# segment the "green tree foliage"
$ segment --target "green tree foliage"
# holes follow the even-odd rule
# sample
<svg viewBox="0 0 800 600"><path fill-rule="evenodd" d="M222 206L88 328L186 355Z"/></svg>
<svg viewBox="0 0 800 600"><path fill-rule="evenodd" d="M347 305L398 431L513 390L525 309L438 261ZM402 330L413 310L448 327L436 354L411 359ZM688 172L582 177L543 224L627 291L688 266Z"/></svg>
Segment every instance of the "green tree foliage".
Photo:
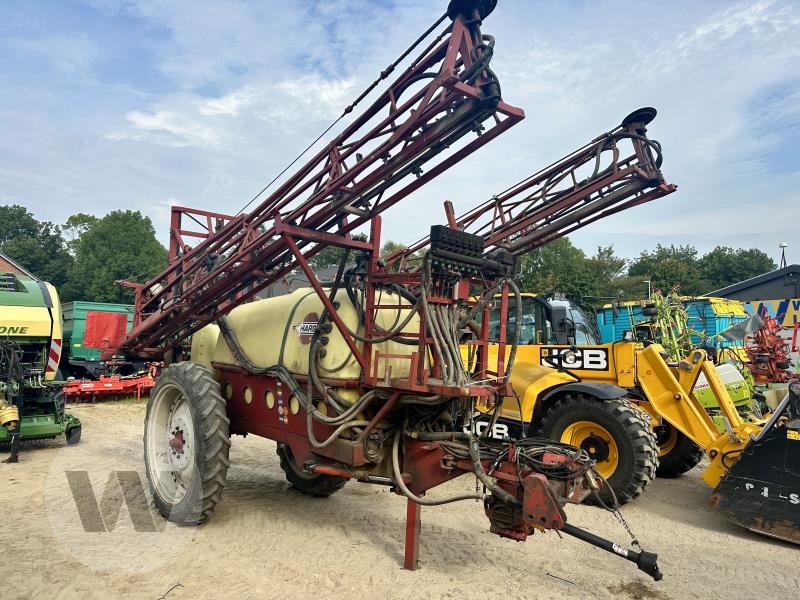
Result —
<svg viewBox="0 0 800 600"><path fill-rule="evenodd" d="M76 215L72 222L73 227L76 223L84 228L72 245L75 253L74 265L69 273L69 279L62 292L62 299L77 299L91 301L128 303L133 300L133 291L117 285L116 281L124 279L145 280L159 271L166 265L167 251L156 239L153 226L149 218L136 211L114 211L101 218L84 219L85 215Z"/></svg>
<svg viewBox="0 0 800 600"><path fill-rule="evenodd" d="M590 262L583 251L573 246L568 238L560 238L523 256L520 266L519 282L522 290L540 293L558 291L576 298L595 294L596 288L595 281Z"/></svg>
<svg viewBox="0 0 800 600"><path fill-rule="evenodd" d="M627 274L629 261L615 254L613 246L598 246L596 254L588 259L594 287L594 297L585 299L587 304L596 305L601 305L612 299L624 300L640 298L645 294L647 287L644 277Z"/></svg>
<svg viewBox="0 0 800 600"><path fill-rule="evenodd" d="M688 295L699 295L709 290L709 284L703 271L695 248L689 245L679 246L672 245L666 246L658 244L654 251L643 251L638 258L634 260L627 273L632 276L639 276L650 280L653 288L668 292L676 286L680 286L680 293Z"/></svg>
<svg viewBox="0 0 800 600"><path fill-rule="evenodd" d="M0 252L17 262L39 278L50 282L57 287L65 283L72 264L72 260L62 236L60 228L49 222L38 222L24 206L12 205L10 206L0 206Z"/></svg>
<svg viewBox="0 0 800 600"><path fill-rule="evenodd" d="M719 289L777 268L777 264L765 253L757 249L736 249L729 247L717 246L698 261L708 283L708 291Z"/></svg>
<svg viewBox="0 0 800 600"><path fill-rule="evenodd" d="M403 244L389 240L382 245L380 253L382 257L384 257L404 249L408 247Z"/></svg>
<svg viewBox="0 0 800 600"><path fill-rule="evenodd" d="M313 271L317 271L334 266L338 266L346 249L334 246L327 246L309 260L309 265ZM364 234L353 234L352 239L360 241L367 241L367 236ZM356 252L351 250L349 254L348 262L354 262Z"/></svg>
<svg viewBox="0 0 800 600"><path fill-rule="evenodd" d="M646 287L641 277L631 276L626 273L628 263L626 259L615 254L612 246L598 247L595 255L587 257L583 251L575 247L568 238L561 238L524 256L521 262L521 270L519 280L523 290L538 293L561 292L588 305L601 305L612 299L630 299L642 297L645 293Z"/></svg>
<svg viewBox="0 0 800 600"><path fill-rule="evenodd" d="M5 246L6 243L12 240L27 237L33 237L37 235L40 227L39 223L27 209L20 205L0 206L0 246Z"/></svg>
<svg viewBox="0 0 800 600"><path fill-rule="evenodd" d="M74 256L75 250L75 246L81 235L87 231L90 226L95 224L99 219L95 216L82 213L78 213L69 217L62 229L62 233L68 248Z"/></svg>
<svg viewBox="0 0 800 600"><path fill-rule="evenodd" d="M680 293L687 295L700 295L747 279L777 268L775 262L763 252L757 249L738 249L718 246L700 258L696 249L691 246L666 246L658 245L655 250L642 252L629 268L628 274L651 280L653 288L667 293L678 284Z"/></svg>

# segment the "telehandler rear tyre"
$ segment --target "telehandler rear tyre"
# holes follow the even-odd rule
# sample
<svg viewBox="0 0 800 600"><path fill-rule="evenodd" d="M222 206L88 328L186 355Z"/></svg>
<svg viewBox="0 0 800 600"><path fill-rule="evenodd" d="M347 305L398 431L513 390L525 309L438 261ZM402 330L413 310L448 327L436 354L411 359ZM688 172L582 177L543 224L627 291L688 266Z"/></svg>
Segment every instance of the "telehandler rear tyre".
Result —
<svg viewBox="0 0 800 600"><path fill-rule="evenodd" d="M226 403L221 394L219 384L205 367L190 361L171 364L160 375L151 393L146 412L144 434L144 457L147 476L154 502L162 515L169 520L178 524L191 525L203 523L211 517L221 499L229 464L229 420L226 413Z"/></svg>
<svg viewBox="0 0 800 600"><path fill-rule="evenodd" d="M669 425L665 425L666 430L659 438L660 443L659 464L656 472L658 477L671 478L676 478L689 471L700 463L704 455L703 449L682 433Z"/></svg>
<svg viewBox="0 0 800 600"><path fill-rule="evenodd" d="M545 413L540 424L539 435L584 449L595 461L598 470L615 494L606 489L599 492L600 500L610 507L614 501L614 494L619 505L632 501L642 493L656 476L658 445L647 415L624 399L603 400L584 395L566 395L557 400ZM585 502L591 504L599 504L595 495L590 495Z"/></svg>
<svg viewBox="0 0 800 600"><path fill-rule="evenodd" d="M327 497L339 490L348 482L346 478L320 474L312 475L305 473L293 458L290 448L284 444L278 444L277 453L280 459L280 465L285 474L287 480L291 485L304 494L320 498Z"/></svg>

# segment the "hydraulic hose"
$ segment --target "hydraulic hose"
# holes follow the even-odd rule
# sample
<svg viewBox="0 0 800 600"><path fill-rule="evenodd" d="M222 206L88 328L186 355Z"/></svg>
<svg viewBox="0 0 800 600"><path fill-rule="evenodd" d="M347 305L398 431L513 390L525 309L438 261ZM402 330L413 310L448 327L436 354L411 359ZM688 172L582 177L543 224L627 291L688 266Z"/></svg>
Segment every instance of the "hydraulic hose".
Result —
<svg viewBox="0 0 800 600"><path fill-rule="evenodd" d="M503 503L516 508L521 506L521 501L498 486L484 470L481 461L479 443L477 439L472 438L469 445L470 455L472 462L473 471L478 479L492 492L493 496L497 497Z"/></svg>
<svg viewBox="0 0 800 600"><path fill-rule="evenodd" d="M399 428L395 433L392 446L392 462L394 481L404 496L416 503L425 506L436 506L463 500L483 500L483 495L478 493L457 495L439 499L434 499L417 496L408 488L403 479L399 461L399 446L402 435L402 429Z"/></svg>

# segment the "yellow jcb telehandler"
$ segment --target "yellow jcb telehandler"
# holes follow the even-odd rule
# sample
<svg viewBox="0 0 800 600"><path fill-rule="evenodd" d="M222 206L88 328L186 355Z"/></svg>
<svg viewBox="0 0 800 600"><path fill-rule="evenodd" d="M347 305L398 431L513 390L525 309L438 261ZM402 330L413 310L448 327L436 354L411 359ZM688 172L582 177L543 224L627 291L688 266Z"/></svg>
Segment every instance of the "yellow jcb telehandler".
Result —
<svg viewBox="0 0 800 600"><path fill-rule="evenodd" d="M705 452L711 462L702 475L705 482L714 489L710 503L732 521L752 530L800 544L800 384L796 384L775 412L766 419L746 421L731 398L713 362L700 348L678 362L667 362L665 349L656 343L648 346L627 342L597 346L580 346L583 328L588 326L565 303L551 303L547 315L542 304L523 305L532 297L523 298L522 322L518 334L512 321L506 324L510 333L530 342L520 343L510 381L515 395L504 398L499 408L488 404L478 407L488 415L481 428L490 427L493 437L516 436L521 432L567 442L585 450L597 461L598 469L615 493L607 492L603 500L624 503L641 494L653 478L661 460L667 468L667 474L679 474L697 465ZM701 378L715 399L724 429L722 433L697 396L698 382ZM597 372L614 378L615 384L603 383ZM588 381L582 377L587 371L596 373Z"/></svg>

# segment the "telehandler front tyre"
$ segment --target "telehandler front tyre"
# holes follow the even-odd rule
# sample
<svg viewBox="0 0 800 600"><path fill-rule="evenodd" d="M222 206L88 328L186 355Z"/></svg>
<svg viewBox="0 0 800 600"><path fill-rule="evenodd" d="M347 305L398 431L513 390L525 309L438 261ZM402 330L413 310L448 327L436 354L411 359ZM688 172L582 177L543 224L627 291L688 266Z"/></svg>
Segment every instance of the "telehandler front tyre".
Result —
<svg viewBox="0 0 800 600"><path fill-rule="evenodd" d="M169 520L178 524L191 525L203 523L211 517L221 499L229 464L229 420L226 413L226 403L221 394L219 384L205 367L190 361L171 364L160 375L151 393L147 406L144 431L144 457L147 476L154 502L162 515Z"/></svg>
<svg viewBox="0 0 800 600"><path fill-rule="evenodd" d="M656 472L658 477L671 478L676 478L689 471L700 463L704 455L703 449L685 435L670 425L663 425L663 429L657 430L657 438L659 442L659 464Z"/></svg>
<svg viewBox="0 0 800 600"><path fill-rule="evenodd" d="M289 447L284 444L278 444L277 453L280 459L280 465L285 474L287 480L291 485L302 493L311 496L321 498L327 497L339 490L347 483L347 478L320 474L314 475L305 473L303 469L296 462Z"/></svg>
<svg viewBox="0 0 800 600"><path fill-rule="evenodd" d="M585 395L571 395L561 397L544 413L539 430L539 435L584 449L595 462L598 471L613 490L613 494L607 489L599 491L600 500L611 507L615 496L619 505L624 504L638 497L650 484L655 477L657 464L658 445L647 415L624 399L603 400ZM585 501L590 504L597 504L597 499L591 494Z"/></svg>

